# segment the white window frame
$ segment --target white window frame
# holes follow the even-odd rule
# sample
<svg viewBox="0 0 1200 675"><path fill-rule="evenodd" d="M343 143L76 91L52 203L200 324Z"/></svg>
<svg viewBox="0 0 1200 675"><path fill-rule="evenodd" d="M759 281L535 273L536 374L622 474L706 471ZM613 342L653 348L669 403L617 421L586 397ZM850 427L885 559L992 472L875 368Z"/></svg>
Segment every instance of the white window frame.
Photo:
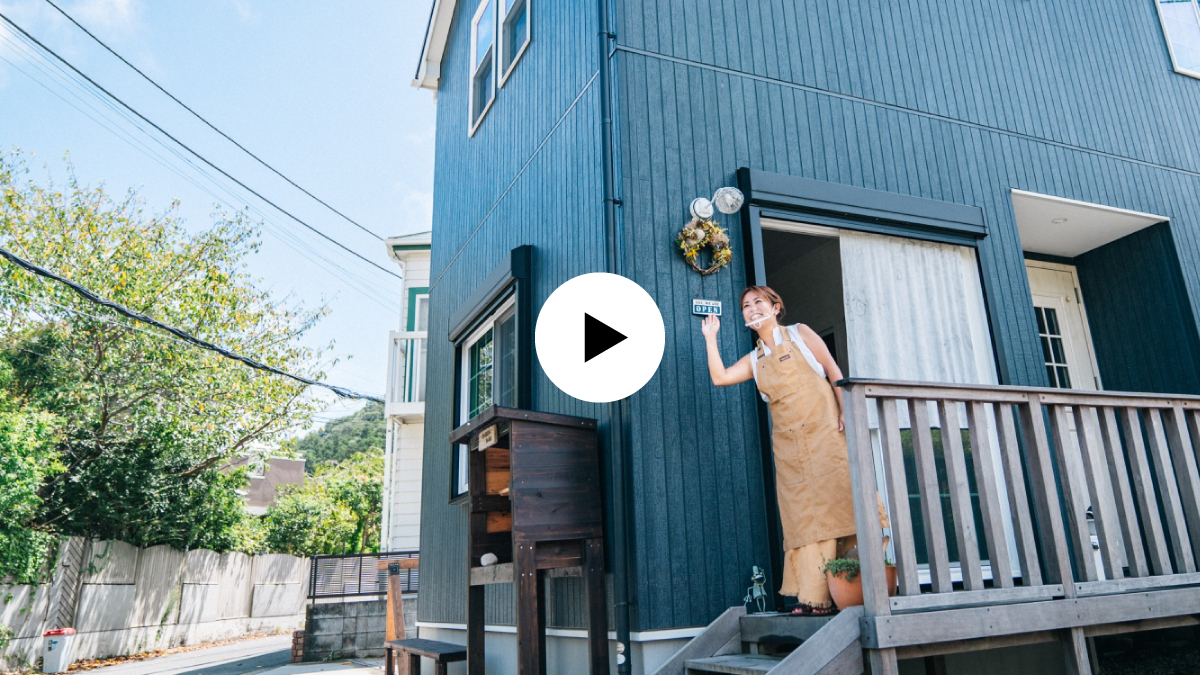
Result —
<svg viewBox="0 0 1200 675"><path fill-rule="evenodd" d="M427 332L428 326L429 293L415 295L413 306L414 316L413 326L415 331L420 332ZM426 312L425 326L420 325L421 308L425 304Z"/></svg>
<svg viewBox="0 0 1200 675"><path fill-rule="evenodd" d="M1174 71L1180 74L1194 78L1200 79L1200 72L1181 67L1176 58L1175 52L1170 33L1163 14L1160 0L1153 0L1159 17L1164 39L1166 42ZM1200 0L1189 0L1189 4L1191 4L1193 11L1197 13L1197 20L1200 21Z"/></svg>
<svg viewBox="0 0 1200 675"><path fill-rule="evenodd" d="M481 0L471 21L470 40L471 38L468 107L468 136L473 136L495 101L498 88L497 84L498 68L498 54L497 45L498 41L496 16L502 0ZM477 51L478 39L478 31L481 15L489 4L493 6L492 37L491 43L488 49L490 56L489 66L492 70L492 85L489 99L482 110L476 111L476 100L475 91L476 81L481 70L477 65L480 61Z"/></svg>
<svg viewBox="0 0 1200 675"><path fill-rule="evenodd" d="M470 351L472 346L485 336L488 332L493 330L497 319L504 316L515 304L516 297L513 293L509 298L489 314L486 320L463 341L459 351L460 375L458 383L459 400L458 421L459 426L469 420L470 409L469 392ZM455 497L465 494L468 489L468 470L467 445L461 444L455 449L458 455ZM493 359L493 375L495 372L495 353Z"/></svg>
<svg viewBox="0 0 1200 675"><path fill-rule="evenodd" d="M525 7L526 35L524 43L514 56L512 61L504 71L498 81L498 86L503 87L532 41L532 0L513 0L512 5L506 13L504 17L500 17L500 11L496 12L497 23L496 28L496 40L497 50L495 54L497 66L498 67L507 46L506 42L507 32L502 29L515 8L522 3ZM502 6L509 0L497 0Z"/></svg>

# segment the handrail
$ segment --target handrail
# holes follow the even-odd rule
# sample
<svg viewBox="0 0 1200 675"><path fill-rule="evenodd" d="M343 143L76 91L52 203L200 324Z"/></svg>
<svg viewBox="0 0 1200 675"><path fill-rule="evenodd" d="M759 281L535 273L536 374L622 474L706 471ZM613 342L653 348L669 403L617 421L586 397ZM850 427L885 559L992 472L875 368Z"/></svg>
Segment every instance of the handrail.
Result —
<svg viewBox="0 0 1200 675"><path fill-rule="evenodd" d="M1015 603L1197 584L1200 555L1200 396L894 381L852 378L842 381L848 445L866 616L986 603ZM890 598L885 585L883 550L861 543L879 539L881 527L876 506L876 489L885 494L900 585L898 595ZM927 562L918 566L916 547L918 530L926 543ZM950 580L956 563L961 581ZM951 540L959 558L951 561Z"/></svg>

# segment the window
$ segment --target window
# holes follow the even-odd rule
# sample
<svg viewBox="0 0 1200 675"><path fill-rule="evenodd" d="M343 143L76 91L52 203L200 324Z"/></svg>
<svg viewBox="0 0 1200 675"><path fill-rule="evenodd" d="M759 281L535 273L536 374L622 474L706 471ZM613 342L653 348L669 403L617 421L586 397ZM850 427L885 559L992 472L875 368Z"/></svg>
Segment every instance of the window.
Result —
<svg viewBox="0 0 1200 675"><path fill-rule="evenodd" d="M1157 4L1160 18L1167 41L1174 68L1178 72L1200 78L1200 5L1197 0L1158 0Z"/></svg>
<svg viewBox="0 0 1200 675"><path fill-rule="evenodd" d="M517 405L517 339L515 298L511 296L479 326L463 343L461 349L461 371L458 424L465 423L481 413L493 404L512 407ZM455 498L467 492L467 474L466 445L459 445L456 452L455 473L456 477Z"/></svg>
<svg viewBox="0 0 1200 675"><path fill-rule="evenodd" d="M422 294L415 297L414 318L415 316L414 328L418 331L427 331L428 327L428 311L429 305L428 298L428 294Z"/></svg>
<svg viewBox="0 0 1200 675"><path fill-rule="evenodd" d="M483 0L473 19L471 32L472 36L471 59L472 69L469 120L469 134L473 135L484 115L490 107L495 97L495 33L496 29L495 12L495 3L506 0Z"/></svg>
<svg viewBox="0 0 1200 675"><path fill-rule="evenodd" d="M1045 307L1035 307L1039 335L1042 348L1047 375L1052 387L1071 389L1071 384L1062 333L1055 308Z"/></svg>
<svg viewBox="0 0 1200 675"><path fill-rule="evenodd" d="M500 85L502 86L507 79L516 63L524 52L530 41L529 6L530 0L499 0L503 9L500 25L500 70L501 74Z"/></svg>

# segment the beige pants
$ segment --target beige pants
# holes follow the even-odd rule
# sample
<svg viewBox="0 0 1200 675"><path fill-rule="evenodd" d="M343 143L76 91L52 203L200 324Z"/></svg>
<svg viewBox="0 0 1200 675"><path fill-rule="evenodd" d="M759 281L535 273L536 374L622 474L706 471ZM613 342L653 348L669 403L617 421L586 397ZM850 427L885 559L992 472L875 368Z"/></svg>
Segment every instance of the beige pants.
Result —
<svg viewBox="0 0 1200 675"><path fill-rule="evenodd" d="M825 562L843 556L845 552L857 545L857 537L852 535L847 537L825 540L788 550L785 554L782 584L779 593L786 596L795 596L800 603L822 608L832 606L832 601L824 571ZM883 528L889 528L890 524L881 497L878 504L880 518Z"/></svg>

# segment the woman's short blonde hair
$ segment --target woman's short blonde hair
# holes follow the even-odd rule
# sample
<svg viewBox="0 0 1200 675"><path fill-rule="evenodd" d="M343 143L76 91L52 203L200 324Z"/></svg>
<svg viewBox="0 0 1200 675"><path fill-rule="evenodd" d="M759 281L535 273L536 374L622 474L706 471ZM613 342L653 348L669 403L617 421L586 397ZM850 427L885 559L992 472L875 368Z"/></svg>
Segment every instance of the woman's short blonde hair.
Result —
<svg viewBox="0 0 1200 675"><path fill-rule="evenodd" d="M781 297L775 290L768 286L762 285L752 285L744 289L739 298L739 308L747 295L751 293L756 293L774 305L778 305L780 310L776 320L782 320L785 313L785 307Z"/></svg>

